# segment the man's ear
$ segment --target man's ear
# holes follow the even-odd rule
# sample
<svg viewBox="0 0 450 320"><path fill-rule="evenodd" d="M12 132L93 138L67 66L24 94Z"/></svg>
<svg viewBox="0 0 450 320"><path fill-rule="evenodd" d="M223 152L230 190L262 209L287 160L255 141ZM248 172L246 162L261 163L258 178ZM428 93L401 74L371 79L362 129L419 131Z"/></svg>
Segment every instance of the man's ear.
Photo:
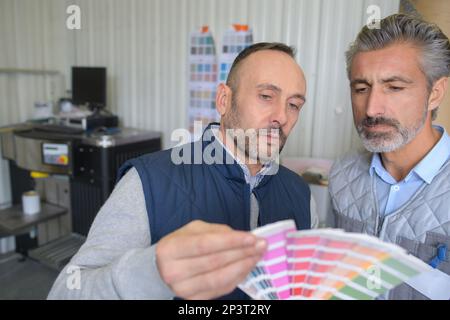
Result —
<svg viewBox="0 0 450 320"><path fill-rule="evenodd" d="M430 94L428 101L428 111L431 111L440 106L441 103L445 96L447 90L448 82L448 78L446 77L442 77L434 83L433 87Z"/></svg>
<svg viewBox="0 0 450 320"><path fill-rule="evenodd" d="M221 83L217 88L216 99L216 108L221 117L226 113L231 106L231 98L232 92L230 88L225 84Z"/></svg>

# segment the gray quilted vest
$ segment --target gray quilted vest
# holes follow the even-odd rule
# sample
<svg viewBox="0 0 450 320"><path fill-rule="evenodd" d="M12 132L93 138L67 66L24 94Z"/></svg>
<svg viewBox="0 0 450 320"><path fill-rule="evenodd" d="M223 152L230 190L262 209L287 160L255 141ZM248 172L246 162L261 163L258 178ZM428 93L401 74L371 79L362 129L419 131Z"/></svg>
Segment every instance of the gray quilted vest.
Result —
<svg viewBox="0 0 450 320"><path fill-rule="evenodd" d="M428 263L437 253L437 246L444 243L450 249L450 161L446 161L430 185L426 184L418 190L410 200L397 210L383 219L379 214L375 186L375 174L370 176L369 171L372 154L366 152L348 156L336 162L332 167L329 178L329 187L335 218L335 227L344 229L348 232L364 233L376 236L384 241L397 244L404 248L410 253ZM406 284L402 284L389 292L389 299L427 299L426 297ZM450 262L448 258L447 261L441 262L438 269L450 275ZM446 252L449 258L450 252Z"/></svg>

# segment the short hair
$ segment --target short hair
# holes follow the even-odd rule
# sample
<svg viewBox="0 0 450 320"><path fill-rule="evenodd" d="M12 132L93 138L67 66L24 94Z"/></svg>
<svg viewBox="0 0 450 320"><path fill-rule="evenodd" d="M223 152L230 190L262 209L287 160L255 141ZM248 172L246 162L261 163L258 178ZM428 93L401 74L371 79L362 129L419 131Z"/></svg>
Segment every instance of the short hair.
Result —
<svg viewBox="0 0 450 320"><path fill-rule="evenodd" d="M362 29L357 36L356 40L351 44L346 54L347 71L348 77L350 80L352 63L353 59L357 53L377 50L385 48L393 44L400 43L409 43L421 50L422 55L419 59L419 67L427 79L427 85L429 92L437 80L443 77L449 77L450 73L450 43L448 38L437 25L427 22L416 16L405 14L393 14L381 20L379 28L370 28L366 25ZM432 111L432 118L434 121L437 116L437 108Z"/></svg>
<svg viewBox="0 0 450 320"><path fill-rule="evenodd" d="M226 85L230 87L232 91L236 94L238 85L238 73L239 67L246 58L252 54L259 51L267 50L271 50L283 52L287 54L294 59L296 52L295 48L282 43L274 42L261 42L252 45L246 48L238 54L233 63L231 67L227 78Z"/></svg>

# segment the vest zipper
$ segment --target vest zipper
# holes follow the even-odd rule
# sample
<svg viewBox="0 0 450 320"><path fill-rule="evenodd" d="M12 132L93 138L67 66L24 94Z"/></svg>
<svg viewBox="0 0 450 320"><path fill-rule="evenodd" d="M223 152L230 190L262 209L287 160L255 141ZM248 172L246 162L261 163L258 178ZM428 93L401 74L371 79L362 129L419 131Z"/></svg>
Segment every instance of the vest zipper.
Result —
<svg viewBox="0 0 450 320"><path fill-rule="evenodd" d="M246 210L245 218L246 216L246 230L251 230L250 222L251 206L251 194L250 185L246 183L245 186L244 192L245 198L246 208L245 212Z"/></svg>
<svg viewBox="0 0 450 320"><path fill-rule="evenodd" d="M384 220L385 217L379 212L378 203L378 199L376 191L376 180L374 175L372 175L371 178L371 187L372 199L376 216L376 223L374 233L375 231L375 236L379 237L381 230L383 226Z"/></svg>
<svg viewBox="0 0 450 320"><path fill-rule="evenodd" d="M256 200L258 204L258 210L256 214L257 216L257 223L256 227L260 227L261 226L260 217L260 213L259 200L256 192L254 192L255 188L250 192L254 195Z"/></svg>
<svg viewBox="0 0 450 320"><path fill-rule="evenodd" d="M381 215L379 215L378 222L378 224L376 232L376 236L379 237L381 231L383 226L385 217Z"/></svg>

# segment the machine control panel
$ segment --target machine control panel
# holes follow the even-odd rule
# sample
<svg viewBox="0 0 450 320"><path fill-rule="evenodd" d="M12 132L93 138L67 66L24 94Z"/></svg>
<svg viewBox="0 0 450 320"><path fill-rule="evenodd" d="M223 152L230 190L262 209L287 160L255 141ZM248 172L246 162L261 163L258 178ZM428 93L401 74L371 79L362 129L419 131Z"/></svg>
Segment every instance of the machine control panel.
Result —
<svg viewBox="0 0 450 320"><path fill-rule="evenodd" d="M42 148L43 162L44 164L61 166L65 166L69 165L69 146L64 143L46 143L42 143Z"/></svg>

